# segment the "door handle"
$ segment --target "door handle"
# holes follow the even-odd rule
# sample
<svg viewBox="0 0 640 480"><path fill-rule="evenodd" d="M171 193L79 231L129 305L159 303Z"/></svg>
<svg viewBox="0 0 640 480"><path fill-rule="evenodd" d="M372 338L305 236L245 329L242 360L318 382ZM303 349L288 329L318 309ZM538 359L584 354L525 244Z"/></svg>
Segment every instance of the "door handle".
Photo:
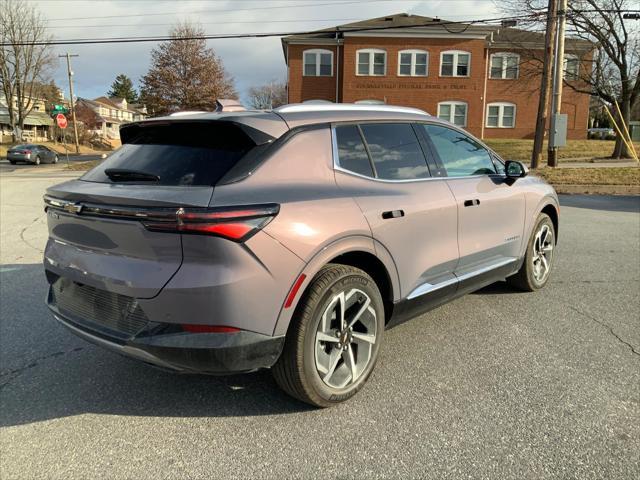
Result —
<svg viewBox="0 0 640 480"><path fill-rule="evenodd" d="M466 200L464 201L464 205L465 207L476 206L480 205L480 200L478 199L469 199L471 200Z"/></svg>
<svg viewBox="0 0 640 480"><path fill-rule="evenodd" d="M385 219L389 219L403 217L404 215L404 211L402 210L394 210L390 211L386 211L382 213L382 218Z"/></svg>

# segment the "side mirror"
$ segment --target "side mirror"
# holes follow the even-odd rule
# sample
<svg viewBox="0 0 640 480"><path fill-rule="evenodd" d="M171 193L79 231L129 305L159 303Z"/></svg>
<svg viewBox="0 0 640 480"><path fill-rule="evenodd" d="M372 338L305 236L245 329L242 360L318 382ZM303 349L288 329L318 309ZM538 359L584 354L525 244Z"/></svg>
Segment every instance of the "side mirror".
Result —
<svg viewBox="0 0 640 480"><path fill-rule="evenodd" d="M518 161L505 161L505 173L508 178L515 179L524 177L528 175L528 170L526 166L522 163Z"/></svg>

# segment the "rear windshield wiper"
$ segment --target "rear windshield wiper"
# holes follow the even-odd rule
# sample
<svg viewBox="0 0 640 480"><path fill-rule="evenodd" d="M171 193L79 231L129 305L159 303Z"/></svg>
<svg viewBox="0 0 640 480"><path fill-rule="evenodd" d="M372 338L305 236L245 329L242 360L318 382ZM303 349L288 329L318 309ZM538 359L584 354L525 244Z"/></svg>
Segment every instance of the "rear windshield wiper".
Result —
<svg viewBox="0 0 640 480"><path fill-rule="evenodd" d="M122 181L152 181L156 182L160 180L160 176L155 174L137 170L124 169L112 168L107 168L104 172L111 180L115 182Z"/></svg>

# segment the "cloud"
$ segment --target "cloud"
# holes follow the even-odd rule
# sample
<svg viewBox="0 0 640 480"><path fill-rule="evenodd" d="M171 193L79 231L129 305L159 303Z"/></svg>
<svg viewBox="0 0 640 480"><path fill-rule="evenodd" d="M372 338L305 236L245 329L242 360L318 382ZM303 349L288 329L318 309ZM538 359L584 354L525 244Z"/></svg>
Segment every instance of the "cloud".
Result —
<svg viewBox="0 0 640 480"><path fill-rule="evenodd" d="M78 0L74 1L41 0L34 2L49 22L50 31L57 39L63 39L167 35L172 23L185 20L200 23L208 34L306 31L401 12L459 20L494 16L496 10L491 0L389 1L364 1L357 4L343 4L346 0L329 0L227 1L205 2L197 0L170 1L114 0L101 2ZM72 45L55 47L58 54L69 52L81 55L72 59L74 74L74 92L77 96L91 98L106 94L116 75L123 73L131 77L136 85L148 69L153 43L133 43L127 44ZM256 39L210 40L207 44L215 49L228 71L235 79L238 91L243 95L250 86L277 80L285 80L286 70L280 39L275 37ZM65 62L62 58L53 76L56 83L69 93ZM332 2L336 5L312 6ZM70 17L92 17L83 19L74 19ZM171 15L156 15L168 11Z"/></svg>

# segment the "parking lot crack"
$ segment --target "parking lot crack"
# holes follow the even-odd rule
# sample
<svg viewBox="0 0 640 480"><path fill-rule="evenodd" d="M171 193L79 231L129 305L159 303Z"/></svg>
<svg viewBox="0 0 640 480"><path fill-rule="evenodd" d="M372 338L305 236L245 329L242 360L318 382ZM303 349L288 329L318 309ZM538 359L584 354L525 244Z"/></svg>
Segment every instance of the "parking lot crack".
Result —
<svg viewBox="0 0 640 480"><path fill-rule="evenodd" d="M28 225L21 230L19 236L23 243L41 253L43 253L43 250L33 245L27 241L24 237L26 231L34 225L46 215L47 214L42 214L36 218Z"/></svg>
<svg viewBox="0 0 640 480"><path fill-rule="evenodd" d="M13 380L26 371L39 366L43 363L51 359L78 352L83 350L85 347L76 347L67 351L56 352L34 359L22 367L0 371L0 380L5 382L0 384L0 390L10 384Z"/></svg>
<svg viewBox="0 0 640 480"><path fill-rule="evenodd" d="M634 355L640 356L640 352L636 350L636 348L630 343L621 338L613 329L612 327L607 324L584 312L573 306L568 306L573 310L579 314L592 321L604 327L620 342L628 347Z"/></svg>

